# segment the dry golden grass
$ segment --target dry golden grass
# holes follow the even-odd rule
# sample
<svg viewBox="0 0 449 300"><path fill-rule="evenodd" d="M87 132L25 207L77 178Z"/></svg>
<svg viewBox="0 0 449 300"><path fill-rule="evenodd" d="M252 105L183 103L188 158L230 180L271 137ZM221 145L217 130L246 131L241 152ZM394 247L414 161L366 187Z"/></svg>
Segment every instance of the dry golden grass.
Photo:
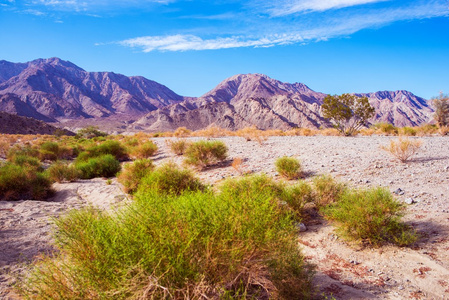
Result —
<svg viewBox="0 0 449 300"><path fill-rule="evenodd" d="M342 135L340 133L337 129L333 128L327 128L323 129L320 129L318 133L319 135L326 136L338 136Z"/></svg>
<svg viewBox="0 0 449 300"><path fill-rule="evenodd" d="M246 139L246 141L256 141L260 144L261 144L268 139L268 136L265 131L260 130L258 129L254 126L255 127L247 127L239 130L235 132L235 135Z"/></svg>
<svg viewBox="0 0 449 300"><path fill-rule="evenodd" d="M185 127L178 127L173 133L174 136L177 137L187 137L191 136L192 133L193 132Z"/></svg>
<svg viewBox="0 0 449 300"><path fill-rule="evenodd" d="M413 139L399 137L396 141L391 139L389 146L381 146L380 148L388 152L398 159L402 162L406 162L414 155L415 155L422 145L423 142L420 140L411 140Z"/></svg>
<svg viewBox="0 0 449 300"><path fill-rule="evenodd" d="M234 133L232 131L225 129L213 126L204 129L193 132L191 136L202 137L209 137L214 138L226 136L232 136Z"/></svg>

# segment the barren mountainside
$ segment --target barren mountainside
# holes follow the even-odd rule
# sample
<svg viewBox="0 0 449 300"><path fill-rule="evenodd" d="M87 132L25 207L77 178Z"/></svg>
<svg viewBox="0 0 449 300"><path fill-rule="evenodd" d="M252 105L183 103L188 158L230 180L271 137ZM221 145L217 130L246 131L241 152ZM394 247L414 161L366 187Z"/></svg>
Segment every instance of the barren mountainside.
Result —
<svg viewBox="0 0 449 300"><path fill-rule="evenodd" d="M161 84L139 76L129 77L111 72L87 72L70 62L55 58L39 59L26 63L13 63L0 60L0 111L30 117L49 122L62 122L87 118L97 118L114 117L130 120L130 116L137 122L128 122L123 126L131 129L157 131L170 130L180 127L185 127L195 130L211 126L216 126L232 130L253 126L263 129L288 129L298 127L317 128L330 125L320 114L320 106L326 94L314 91L302 83L285 83L261 74L239 74L226 79L209 92L198 98L180 96ZM399 126L415 126L429 121L432 113L428 101L407 91L384 91L357 95L369 97L370 102L376 109L376 115L370 122L387 122Z"/></svg>
<svg viewBox="0 0 449 300"><path fill-rule="evenodd" d="M62 130L57 128L42 121L31 118L19 116L12 114L5 113L0 111L0 134L33 134L52 135L58 133L56 132L62 133L65 135L75 135L74 133L66 130Z"/></svg>

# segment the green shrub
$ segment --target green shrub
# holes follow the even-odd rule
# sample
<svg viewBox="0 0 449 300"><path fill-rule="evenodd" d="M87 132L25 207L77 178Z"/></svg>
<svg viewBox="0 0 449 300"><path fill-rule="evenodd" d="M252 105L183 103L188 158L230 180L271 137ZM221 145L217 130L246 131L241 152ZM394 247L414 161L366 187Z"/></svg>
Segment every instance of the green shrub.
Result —
<svg viewBox="0 0 449 300"><path fill-rule="evenodd" d="M398 128L393 125L389 123L378 123L373 125L373 128L377 129L379 132L388 135L397 135L398 133Z"/></svg>
<svg viewBox="0 0 449 300"><path fill-rule="evenodd" d="M225 144L221 141L209 141L203 140L201 141L195 142L189 145L186 150L185 153L186 158L185 163L195 166L201 169L221 161L225 160L227 157L227 153L228 149Z"/></svg>
<svg viewBox="0 0 449 300"><path fill-rule="evenodd" d="M22 166L10 163L7 163L0 167L0 200L17 200L24 199L43 200L51 196L53 193L50 180L42 173L33 167Z"/></svg>
<svg viewBox="0 0 449 300"><path fill-rule="evenodd" d="M108 135L107 133L103 132L98 130L98 127L94 126L88 126L88 127L78 130L77 135L76 133L76 138L84 138L89 139L97 137L104 137Z"/></svg>
<svg viewBox="0 0 449 300"><path fill-rule="evenodd" d="M212 299L312 299L311 279L313 275L313 268L305 262L297 245L297 238L294 225L289 214L285 213L271 195L261 192L245 197L232 197L225 193L215 195L211 192L184 193L180 196L157 194L150 190L145 192L139 188L135 201L115 215L91 208L76 211L55 221L59 231L55 241L60 250L54 257L41 260L20 290L25 297L57 299L202 299L206 297Z"/></svg>
<svg viewBox="0 0 449 300"><path fill-rule="evenodd" d="M339 200L339 198L345 190L346 188L343 183L339 183L333 178L329 175L322 175L314 178L313 183L315 198L314 196L315 203L318 209L320 209Z"/></svg>
<svg viewBox="0 0 449 300"><path fill-rule="evenodd" d="M184 154L186 149L189 145L189 143L187 140L183 139L180 139L176 140L167 140L166 142L172 152L177 155L182 155Z"/></svg>
<svg viewBox="0 0 449 300"><path fill-rule="evenodd" d="M108 154L113 155L118 161L124 160L128 158L127 150L120 142L116 141L109 140L97 145L91 146L84 151L79 154L76 160L78 162L86 161L91 158L97 157Z"/></svg>
<svg viewBox="0 0 449 300"><path fill-rule="evenodd" d="M33 157L38 157L39 153L40 152L36 149L28 145L22 146L18 145L14 145L14 146L10 148L7 154L7 159L11 161L12 160L13 160L15 156L19 155Z"/></svg>
<svg viewBox="0 0 449 300"><path fill-rule="evenodd" d="M39 172L41 172L44 170L39 159L38 158L20 154L19 155L15 155L11 160L12 163L28 169L33 169Z"/></svg>
<svg viewBox="0 0 449 300"><path fill-rule="evenodd" d="M190 170L185 169L181 169L174 163L170 162L156 168L153 172L151 172L143 178L139 186L138 190L141 194L151 190L155 192L155 193L179 195L186 191L193 191L204 190L205 186L194 176Z"/></svg>
<svg viewBox="0 0 449 300"><path fill-rule="evenodd" d="M58 143L54 142L44 142L40 147L39 152L39 156L42 161L45 160L50 160L54 161L58 159L60 149Z"/></svg>
<svg viewBox="0 0 449 300"><path fill-rule="evenodd" d="M290 180L295 179L296 179L302 176L302 171L300 162L296 158L290 157L284 157L286 156L279 158L275 161L275 166L278 173L282 176Z"/></svg>
<svg viewBox="0 0 449 300"><path fill-rule="evenodd" d="M301 181L296 184L285 188L282 198L288 205L293 212L298 222L302 220L304 216L304 208L307 203L311 203L315 200L314 195L313 189L312 189L311 185L304 181Z"/></svg>
<svg viewBox="0 0 449 300"><path fill-rule="evenodd" d="M417 129L416 129L412 127L401 127L403 128L399 128L399 133L400 135L411 136L416 136L418 132Z"/></svg>
<svg viewBox="0 0 449 300"><path fill-rule="evenodd" d="M131 157L138 159L147 158L154 155L157 151L158 149L157 145L153 142L152 141L148 141L144 143L143 143L131 148L130 153Z"/></svg>
<svg viewBox="0 0 449 300"><path fill-rule="evenodd" d="M88 179L98 177L114 177L121 169L119 161L111 154L107 154L101 156L90 158L86 161L79 161L75 162L75 166L80 172L80 177L83 179Z"/></svg>
<svg viewBox="0 0 449 300"><path fill-rule="evenodd" d="M118 180L124 187L125 192L132 194L137 191L137 189L142 179L149 174L154 170L154 166L152 160L148 159L141 159L133 162L133 163L125 165L123 170L118 174Z"/></svg>
<svg viewBox="0 0 449 300"><path fill-rule="evenodd" d="M65 181L72 182L77 180L80 176L80 172L75 166L66 164L67 163L59 162L54 162L46 171L47 175L50 180L56 182L60 182L58 183Z"/></svg>
<svg viewBox="0 0 449 300"><path fill-rule="evenodd" d="M404 206L392 197L391 193L386 188L373 188L365 190L363 189L355 190L348 189L343 193L338 201L330 205L323 210L326 217L337 222L337 230L346 237L366 242L375 245L379 245L385 242L392 242L401 245L406 245L415 242L416 236L409 227L401 222Z"/></svg>

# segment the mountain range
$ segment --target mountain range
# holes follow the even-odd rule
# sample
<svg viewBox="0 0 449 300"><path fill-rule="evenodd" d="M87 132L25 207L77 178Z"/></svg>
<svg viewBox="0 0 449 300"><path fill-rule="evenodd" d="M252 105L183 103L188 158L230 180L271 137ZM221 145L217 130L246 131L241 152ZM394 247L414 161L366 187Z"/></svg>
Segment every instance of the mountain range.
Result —
<svg viewBox="0 0 449 300"><path fill-rule="evenodd" d="M232 76L201 97L185 97L177 94L165 86L140 76L129 77L111 72L88 72L70 62L55 58L38 59L25 63L14 63L2 60L0 64L0 111L38 119L47 122L59 122L63 124L70 120L92 120L110 118L125 120L121 129L157 131L172 130L182 126L194 130L214 126L234 130L250 126L255 126L261 129L288 129L298 127L317 128L330 125L320 114L320 106L326 94L314 91L302 83L284 83L262 74L243 74ZM433 111L428 101L407 91L400 90L369 93L356 93L357 96L366 96L377 111L371 122L387 122L397 126L414 126L429 122Z"/></svg>

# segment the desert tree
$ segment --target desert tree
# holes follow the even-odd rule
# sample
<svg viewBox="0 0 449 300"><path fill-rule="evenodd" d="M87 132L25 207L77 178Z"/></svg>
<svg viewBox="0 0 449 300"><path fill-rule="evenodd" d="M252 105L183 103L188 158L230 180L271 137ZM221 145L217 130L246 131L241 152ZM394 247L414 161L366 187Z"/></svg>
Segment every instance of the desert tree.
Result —
<svg viewBox="0 0 449 300"><path fill-rule="evenodd" d="M435 110L434 116L433 116L439 128L445 127L449 125L449 95L441 93L440 93L439 97L434 97L432 100L432 104Z"/></svg>
<svg viewBox="0 0 449 300"><path fill-rule="evenodd" d="M359 97L349 94L343 94L341 95L329 95L325 97L321 106L321 111L324 117L332 122L337 130L342 134L346 136L353 136L359 129L367 124L367 120L374 116L375 110L370 104L367 97Z"/></svg>

